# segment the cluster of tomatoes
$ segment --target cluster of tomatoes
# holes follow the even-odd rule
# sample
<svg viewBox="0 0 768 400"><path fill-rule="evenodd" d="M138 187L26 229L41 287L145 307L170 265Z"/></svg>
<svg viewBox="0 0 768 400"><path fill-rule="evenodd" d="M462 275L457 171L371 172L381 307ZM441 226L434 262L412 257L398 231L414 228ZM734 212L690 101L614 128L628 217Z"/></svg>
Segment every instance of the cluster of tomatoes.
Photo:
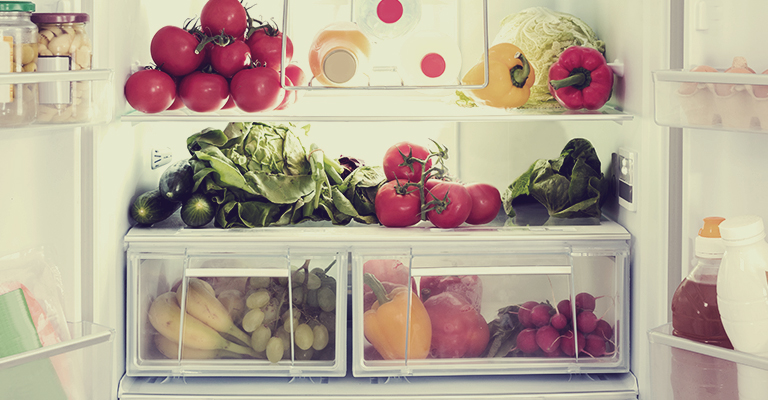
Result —
<svg viewBox="0 0 768 400"><path fill-rule="evenodd" d="M273 24L264 24L249 17L247 10L239 0L208 0L201 10L198 26L189 27L190 21L185 27L166 26L158 30L151 41L150 52L156 68L146 68L133 73L125 84L125 96L129 104L138 111L152 113L179 109L185 107L194 112L209 112L236 107L245 112L259 112L285 108L296 102L299 91L285 90L281 83L282 53L283 34ZM290 63L293 55L293 44L286 35L286 64L284 70L286 86L306 86L307 77L300 67Z"/></svg>
<svg viewBox="0 0 768 400"><path fill-rule="evenodd" d="M442 173L443 167L433 167L432 158L441 159L443 150L433 153L423 146L408 142L399 142L386 151L383 162L383 167L387 182L379 188L375 198L375 211L380 223L388 227L404 227L411 226L422 220L428 220L438 228L454 228L466 223L476 225L488 223L495 219L501 208L501 194L494 186L483 183L461 184L463 183L433 178Z"/></svg>

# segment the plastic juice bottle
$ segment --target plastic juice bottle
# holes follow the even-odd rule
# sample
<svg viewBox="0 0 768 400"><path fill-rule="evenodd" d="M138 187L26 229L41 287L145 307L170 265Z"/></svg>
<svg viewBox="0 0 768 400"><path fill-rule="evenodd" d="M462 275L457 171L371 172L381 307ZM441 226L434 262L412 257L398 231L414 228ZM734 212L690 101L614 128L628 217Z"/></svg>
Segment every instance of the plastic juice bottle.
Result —
<svg viewBox="0 0 768 400"><path fill-rule="evenodd" d="M310 47L309 56L310 70L317 81L326 86L363 86L368 84L368 77L371 68L369 60L371 49L371 43L354 22L335 22L322 29L315 37Z"/></svg>
<svg viewBox="0 0 768 400"><path fill-rule="evenodd" d="M725 248L721 238L718 226L724 219L720 217L709 217L704 219L704 224L695 240L695 249L694 268L686 278L681 282L673 296L671 308L672 314L673 334L702 343L728 348L732 348L720 318L718 309L716 287L718 272ZM671 383L675 400L698 400L733 399L737 397L736 374L736 366L732 362L677 348L672 348L672 364Z"/></svg>
<svg viewBox="0 0 768 400"><path fill-rule="evenodd" d="M423 85L427 86L434 85L451 85L458 84L458 77L461 67L461 54L456 42L444 34L436 32L417 32L407 39L401 48L401 59L399 67L405 85Z"/></svg>
<svg viewBox="0 0 768 400"><path fill-rule="evenodd" d="M363 32L375 38L386 40L404 36L411 32L417 25L420 20L422 12L422 7L421 0L355 0L355 20L359 25Z"/></svg>
<svg viewBox="0 0 768 400"><path fill-rule="evenodd" d="M768 244L765 240L766 235L762 218L755 216L743 216L724 221L719 227L726 247L717 280L717 299L722 322L735 350L768 358L768 290ZM738 367L738 381L739 399L765 399L768 392L768 371L746 365L741 363Z"/></svg>

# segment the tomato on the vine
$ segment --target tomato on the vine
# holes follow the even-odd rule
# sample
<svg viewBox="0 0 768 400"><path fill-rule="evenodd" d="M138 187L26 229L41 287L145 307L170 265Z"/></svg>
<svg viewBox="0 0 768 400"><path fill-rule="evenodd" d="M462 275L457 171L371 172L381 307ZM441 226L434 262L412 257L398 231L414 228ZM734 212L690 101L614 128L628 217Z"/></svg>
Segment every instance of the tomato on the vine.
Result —
<svg viewBox="0 0 768 400"><path fill-rule="evenodd" d="M176 85L172 77L166 73L162 71L154 69L144 69L136 72L131 75L126 82L124 89L124 94L128 103L136 110L145 113L158 113L166 110L173 104L176 97Z"/></svg>
<svg viewBox="0 0 768 400"><path fill-rule="evenodd" d="M278 72L270 68L262 67L256 67L243 70L237 73L232 79L230 83L230 92L237 107L246 112L256 112L274 110L283 101L285 94L280 82L280 76Z"/></svg>
<svg viewBox="0 0 768 400"><path fill-rule="evenodd" d="M473 183L464 186L467 190L472 198L472 209L466 221L467 223L475 225L488 223L495 219L498 214L502 204L500 193L498 189L491 185L483 183Z"/></svg>
<svg viewBox="0 0 768 400"><path fill-rule="evenodd" d="M200 21L202 30L207 36L226 35L233 36L238 39L243 39L248 26L248 16L245 9L239 0L208 0L201 10Z"/></svg>
<svg viewBox="0 0 768 400"><path fill-rule="evenodd" d="M221 45L218 44L214 45L211 51L210 62L212 68L218 73L226 78L232 78L238 72L250 65L251 61L251 56L250 49L246 43L240 40L234 40L227 44Z"/></svg>
<svg viewBox="0 0 768 400"><path fill-rule="evenodd" d="M457 227L466 221L473 207L473 201L471 195L463 185L457 182L450 182L446 181L435 185L430 191L430 193L425 195L427 203L434 201L447 200L447 204L433 206L427 213L427 219L437 227L442 228L453 228Z"/></svg>
<svg viewBox="0 0 768 400"><path fill-rule="evenodd" d="M198 39L191 33L181 28L174 26L166 26L159 29L152 38L150 45L150 52L152 59L159 69L173 76L179 77L189 74L198 68L202 64L204 57L203 53L196 53L196 48L199 44Z"/></svg>
<svg viewBox="0 0 768 400"><path fill-rule="evenodd" d="M181 81L179 89L179 95L187 108L196 112L208 112L220 110L226 103L230 93L226 79L220 75L215 73L208 73L197 71L184 77Z"/></svg>
<svg viewBox="0 0 768 400"><path fill-rule="evenodd" d="M230 95L227 100L227 101L223 107L220 109L225 110L235 108L235 104L231 94Z"/></svg>
<svg viewBox="0 0 768 400"><path fill-rule="evenodd" d="M303 70L296 64L289 64L284 68L284 72L285 76L291 80L293 86L298 86L300 87L307 86L308 82L307 76ZM306 92L304 89L295 91L297 95L297 99L303 96Z"/></svg>
<svg viewBox="0 0 768 400"><path fill-rule="evenodd" d="M281 71L283 33L275 27L268 25L257 30L248 38L246 42L250 48L252 58L254 61L273 69L277 71ZM290 63L292 59L294 50L291 39L286 36L286 64Z"/></svg>
<svg viewBox="0 0 768 400"><path fill-rule="evenodd" d="M429 150L422 146L405 141L403 141L389 148L385 153L383 161L383 167L386 178L388 181L396 179L405 180L412 182L420 182L423 170L431 169L432 163L431 159L427 159L430 154ZM427 160L424 169L420 162L414 161L407 162L411 157L422 160Z"/></svg>
<svg viewBox="0 0 768 400"><path fill-rule="evenodd" d="M287 108L297 101L297 90L292 90L284 89L285 94L282 102L274 109L281 110ZM293 86L292 81L286 75L285 80L285 86Z"/></svg>
<svg viewBox="0 0 768 400"><path fill-rule="evenodd" d="M401 186L398 182L393 180L388 182L380 187L376 194L374 202L376 215L381 224L388 227L405 227L413 225L420 221L421 203L419 192L416 187L407 187Z"/></svg>

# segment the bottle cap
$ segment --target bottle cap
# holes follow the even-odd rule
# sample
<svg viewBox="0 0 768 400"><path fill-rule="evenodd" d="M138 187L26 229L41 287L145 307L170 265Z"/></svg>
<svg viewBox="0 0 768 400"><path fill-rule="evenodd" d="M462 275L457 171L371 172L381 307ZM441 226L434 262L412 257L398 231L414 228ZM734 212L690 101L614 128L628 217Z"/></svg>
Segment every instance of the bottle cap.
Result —
<svg viewBox="0 0 768 400"><path fill-rule="evenodd" d="M354 77L357 69L357 59L351 52L345 49L337 49L332 51L324 58L323 65L323 73L330 81L339 84L346 83Z"/></svg>
<svg viewBox="0 0 768 400"><path fill-rule="evenodd" d="M704 224L695 240L695 254L697 257L710 259L715 258L722 258L725 248L723 241L720 234L719 226L725 219L721 217L708 217L704 219Z"/></svg>
<svg viewBox="0 0 768 400"><path fill-rule="evenodd" d="M765 234L763 221L761 217L752 215L728 218L719 225L719 230L726 244L735 244L740 245L752 243L765 238Z"/></svg>
<svg viewBox="0 0 768 400"><path fill-rule="evenodd" d="M25 1L0 1L0 12L34 12L36 8L34 3Z"/></svg>
<svg viewBox="0 0 768 400"><path fill-rule="evenodd" d="M446 61L440 54L436 53L428 53L422 58L420 67L423 74L430 78L436 78L440 76L445 72L446 68Z"/></svg>
<svg viewBox="0 0 768 400"><path fill-rule="evenodd" d="M404 9L402 3L398 0L381 0L378 4L376 9L378 18L383 22L389 24L394 23L398 21L402 18Z"/></svg>

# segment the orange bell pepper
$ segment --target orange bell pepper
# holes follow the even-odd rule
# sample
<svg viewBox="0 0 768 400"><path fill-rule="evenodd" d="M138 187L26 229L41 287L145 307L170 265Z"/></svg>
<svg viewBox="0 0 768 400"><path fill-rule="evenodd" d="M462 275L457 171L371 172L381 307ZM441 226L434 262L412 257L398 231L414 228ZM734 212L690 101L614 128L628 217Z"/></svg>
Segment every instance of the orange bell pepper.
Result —
<svg viewBox="0 0 768 400"><path fill-rule="evenodd" d="M467 90L468 94L476 103L498 108L516 108L525 104L530 96L530 92L535 80L535 71L518 47L509 43L499 43L488 50L489 72L488 83L485 88ZM484 62L481 61L466 73L461 83L465 85L480 85L485 81L484 72Z"/></svg>
<svg viewBox="0 0 768 400"><path fill-rule="evenodd" d="M364 313L364 335L385 360L400 359L423 359L428 356L431 344L432 330L431 320L423 304L417 295L407 286L397 286L388 295L382 285L371 273L364 273L364 283L372 288L378 299L369 310ZM408 310L409 297L410 299L410 317Z"/></svg>

